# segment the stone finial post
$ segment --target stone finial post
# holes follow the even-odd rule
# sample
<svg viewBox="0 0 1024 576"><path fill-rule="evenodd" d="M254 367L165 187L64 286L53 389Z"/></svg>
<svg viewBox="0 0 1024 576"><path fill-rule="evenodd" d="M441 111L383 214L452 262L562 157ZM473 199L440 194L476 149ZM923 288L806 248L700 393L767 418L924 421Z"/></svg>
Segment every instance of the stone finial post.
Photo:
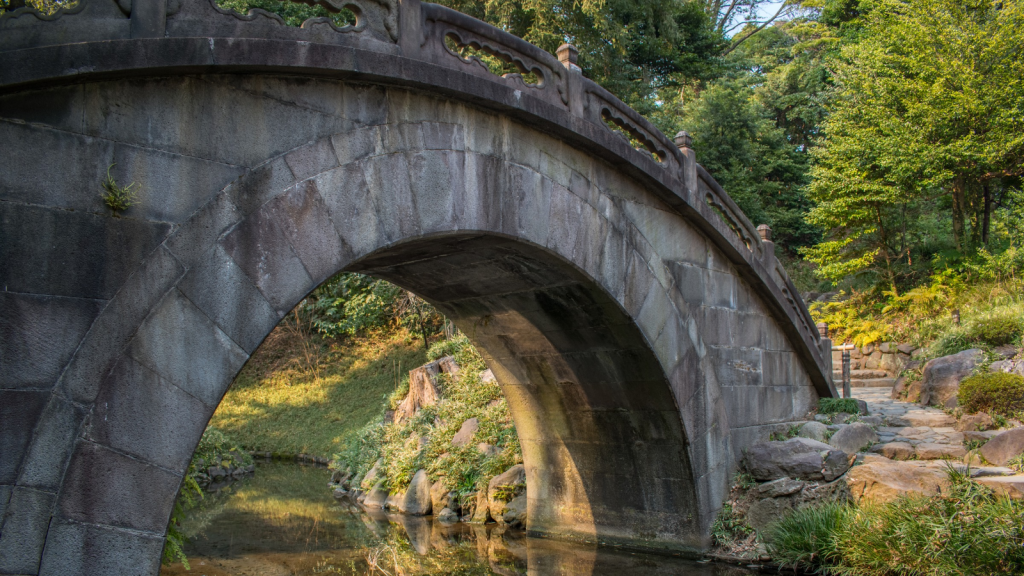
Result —
<svg viewBox="0 0 1024 576"><path fill-rule="evenodd" d="M757 226L757 232L763 242L768 242L772 241L772 231L770 227L766 224L761 224Z"/></svg>
<svg viewBox="0 0 1024 576"><path fill-rule="evenodd" d="M559 61L566 69L577 71L581 71L577 64L578 54L578 49L572 44L565 43L558 47L556 53Z"/></svg>
<svg viewBox="0 0 1024 576"><path fill-rule="evenodd" d="M954 324L958 326L961 325L960 309L954 309L952 312L952 317Z"/></svg>
<svg viewBox="0 0 1024 576"><path fill-rule="evenodd" d="M682 175L684 184L689 192L696 193L697 189L696 157L695 152L692 147L692 139L688 132L684 131L679 131L674 138L674 142L682 154L683 158Z"/></svg>
<svg viewBox="0 0 1024 576"><path fill-rule="evenodd" d="M821 338L827 338L829 334L828 324L824 322L820 322L815 325ZM761 227L758 227L759 232Z"/></svg>

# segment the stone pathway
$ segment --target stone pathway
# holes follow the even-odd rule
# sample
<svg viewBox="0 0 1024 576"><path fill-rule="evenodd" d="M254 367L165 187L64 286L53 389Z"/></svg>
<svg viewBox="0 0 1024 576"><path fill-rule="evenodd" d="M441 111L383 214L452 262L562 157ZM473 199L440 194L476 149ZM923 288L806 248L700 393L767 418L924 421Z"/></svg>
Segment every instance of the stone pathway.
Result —
<svg viewBox="0 0 1024 576"><path fill-rule="evenodd" d="M938 409L892 399L891 388L853 388L852 397L867 402L869 416L860 418L875 427L880 441L869 450L892 459L904 460L913 457L919 460L936 460L951 459L963 462L968 453L963 443L965 439L989 439L1003 431L961 432L954 429L956 421L953 417ZM1024 475L1004 467L980 466L981 460L973 454L970 462L973 478L1001 493L1005 493L1017 498L1024 498Z"/></svg>

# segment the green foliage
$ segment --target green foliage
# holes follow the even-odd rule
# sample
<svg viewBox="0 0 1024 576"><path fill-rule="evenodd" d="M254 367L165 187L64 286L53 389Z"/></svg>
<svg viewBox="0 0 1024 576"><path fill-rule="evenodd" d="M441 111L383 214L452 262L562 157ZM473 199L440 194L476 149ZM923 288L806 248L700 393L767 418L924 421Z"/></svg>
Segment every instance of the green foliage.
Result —
<svg viewBox="0 0 1024 576"><path fill-rule="evenodd" d="M820 569L829 574L849 576L889 576L895 574L922 576L986 576L992 574L1024 574L1024 503L993 494L991 490L969 479L969 471L961 471L951 466L948 471L950 486L940 497L902 496L888 503L857 508L832 503L821 508L799 510L766 530L767 545L774 557L783 561Z"/></svg>
<svg viewBox="0 0 1024 576"><path fill-rule="evenodd" d="M108 167L106 179L101 184L104 191L101 197L106 205L115 213L123 211L137 203L138 191L131 189L135 186L134 182L127 186L119 186L110 174L110 169L116 164L112 164Z"/></svg>
<svg viewBox="0 0 1024 576"><path fill-rule="evenodd" d="M951 252L954 259L971 256L973 248L989 241L991 221L1002 218L992 199L1011 197L1015 179L1024 173L1024 142L1019 136L1024 126L1024 34L1024 5L1018 0L1008 2L939 0L874 0L855 41L847 43L831 64L837 85L823 129L826 136L812 154L816 160L809 192L816 204L807 219L830 233L825 241L806 251L807 257L819 265L819 273L835 282L859 273L865 283L882 283L896 290L921 277L939 254ZM1007 217L1004 227L1020 227L1020 222Z"/></svg>
<svg viewBox="0 0 1024 576"><path fill-rule="evenodd" d="M987 373L968 377L961 382L958 393L958 403L967 413L984 412L1002 415L1006 417L1016 417L1024 412L1024 377L1015 374L1003 373Z"/></svg>
<svg viewBox="0 0 1024 576"><path fill-rule="evenodd" d="M26 7L32 8L45 15L52 15L61 9L68 9L77 5L79 0L0 0L0 14Z"/></svg>
<svg viewBox="0 0 1024 576"><path fill-rule="evenodd" d="M431 359L452 355L460 367L459 377L451 378L445 374L438 376L442 399L438 404L420 409L414 417L400 424L371 424L345 442L342 449L333 457L332 467L339 469L351 468L356 475L364 476L378 459L382 460L378 475L392 492L404 490L418 469L425 469L431 481L442 480L447 489L466 494L485 487L489 479L522 461L521 447L506 402L496 382L482 382L478 375L486 366L465 334L457 334L453 339L435 343L427 353ZM451 441L466 419L478 418L479 427L472 441L461 447L452 446ZM501 448L496 455L487 456L476 448L477 443L485 443ZM400 401L397 393L393 399Z"/></svg>
<svg viewBox="0 0 1024 576"><path fill-rule="evenodd" d="M839 413L856 414L860 414L860 409L856 399L850 398L820 398L818 412L823 415Z"/></svg>
<svg viewBox="0 0 1024 576"><path fill-rule="evenodd" d="M250 9L260 9L281 16L287 25L297 27L310 18L322 17L329 18L334 25L338 27L356 24L356 17L349 9L343 9L335 12L329 11L322 5L312 6L289 0L219 0L218 5L222 8L232 10L241 14L247 14Z"/></svg>
<svg viewBox="0 0 1024 576"><path fill-rule="evenodd" d="M974 318L967 326L966 336L971 340L992 346L998 346L1008 344L1020 344L1021 338L1024 333L1024 316L1019 309L1003 308Z"/></svg>
<svg viewBox="0 0 1024 576"><path fill-rule="evenodd" d="M726 503L719 512L713 524L711 533L714 543L721 546L725 546L732 542L748 537L754 531L746 523L742 516L735 512L731 505Z"/></svg>
<svg viewBox="0 0 1024 576"><path fill-rule="evenodd" d="M801 425L792 425L787 428L785 432L772 432L769 439L772 441L783 441L797 436L799 432Z"/></svg>
<svg viewBox="0 0 1024 576"><path fill-rule="evenodd" d="M853 511L847 504L834 502L817 506L800 508L791 513L778 522L770 525L764 531L766 546L773 559L783 565L791 566L832 564L840 557L836 539L836 528L844 524Z"/></svg>
<svg viewBox="0 0 1024 576"><path fill-rule="evenodd" d="M1024 473L1024 454L1020 454L1015 456L1008 460L1006 466L1014 470L1019 473Z"/></svg>

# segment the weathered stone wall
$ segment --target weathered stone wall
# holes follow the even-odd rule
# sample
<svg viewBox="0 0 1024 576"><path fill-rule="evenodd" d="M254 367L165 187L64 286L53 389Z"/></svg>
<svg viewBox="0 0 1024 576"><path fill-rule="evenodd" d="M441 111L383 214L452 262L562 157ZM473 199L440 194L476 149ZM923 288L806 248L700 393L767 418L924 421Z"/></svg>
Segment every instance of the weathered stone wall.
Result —
<svg viewBox="0 0 1024 576"><path fill-rule="evenodd" d="M371 33L285 28L265 16L207 18L194 0L166 18L166 38L144 40L150 16L98 10L110 0L83 0L83 8L58 35L22 12L0 19L0 52L22 40L42 47L8 53L0 75L0 144L7 155L0 188L0 574L155 574L174 494L206 423L233 377L270 330L304 295L340 269L373 273L413 289L449 313L481 349L506 393L524 446L531 529L559 535L690 550L702 548L742 448L809 410L819 394L832 394L826 352L772 252L705 172L611 96L530 46L439 7L423 7L426 20L390 19L390 8L370 16ZM424 43L446 29L426 25L444 21L464 34L500 39L549 79L542 90L493 76L447 52L410 45L394 30L427 27ZM121 184L137 183L140 204L113 216L99 197L107 170ZM600 120L605 111L645 140L648 152L635 151ZM194 24L212 37L183 38ZM131 40L100 41L110 29Z"/></svg>

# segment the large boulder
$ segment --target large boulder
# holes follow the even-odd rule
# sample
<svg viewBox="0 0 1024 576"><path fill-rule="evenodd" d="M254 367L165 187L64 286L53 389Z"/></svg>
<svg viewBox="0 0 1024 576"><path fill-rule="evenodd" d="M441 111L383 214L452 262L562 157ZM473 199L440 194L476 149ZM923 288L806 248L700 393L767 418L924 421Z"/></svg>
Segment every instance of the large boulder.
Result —
<svg viewBox="0 0 1024 576"><path fill-rule="evenodd" d="M968 454L966 450L961 444L951 444L921 443L916 446L916 455L921 460L937 460L954 459L959 460Z"/></svg>
<svg viewBox="0 0 1024 576"><path fill-rule="evenodd" d="M515 497L504 506L502 517L503 523L513 528L525 528L527 517L527 495L524 493Z"/></svg>
<svg viewBox="0 0 1024 576"><path fill-rule="evenodd" d="M843 427L834 434L829 441L829 445L848 454L854 454L868 448L879 440L879 438L873 429L866 424L859 422Z"/></svg>
<svg viewBox="0 0 1024 576"><path fill-rule="evenodd" d="M456 433L451 442L452 445L458 447L464 446L470 442L479 428L479 421L476 417L465 420L462 424L458 432Z"/></svg>
<svg viewBox="0 0 1024 576"><path fill-rule="evenodd" d="M1017 428L1004 432L992 438L980 448L979 452L986 460L998 466L1005 466L1009 460L1018 455L1024 453L1024 428Z"/></svg>
<svg viewBox="0 0 1024 576"><path fill-rule="evenodd" d="M961 432L976 431L984 431L993 427L994 422L991 416L986 413L982 412L977 414L965 415L960 418L955 426L956 430Z"/></svg>
<svg viewBox="0 0 1024 576"><path fill-rule="evenodd" d="M504 510L508 502L520 495L525 493L526 487L525 469L523 465L515 465L505 472L492 478L488 483L487 496L487 504L492 518L499 523L503 522Z"/></svg>
<svg viewBox="0 0 1024 576"><path fill-rule="evenodd" d="M825 441L827 437L828 428L824 423L813 421L805 423L801 426L798 432L799 437L807 438L821 442Z"/></svg>
<svg viewBox="0 0 1024 576"><path fill-rule="evenodd" d="M947 474L943 467L920 462L873 461L851 468L844 478L854 501L860 503L870 502L881 503L893 500L902 495L915 493L930 496L938 494L948 486Z"/></svg>
<svg viewBox="0 0 1024 576"><path fill-rule="evenodd" d="M773 441L757 443L749 448L744 457L744 467L756 480L765 481L787 477L806 480L820 480L831 481L845 472L849 467L849 460L846 453L827 444L806 438L798 437L783 441Z"/></svg>
<svg viewBox="0 0 1024 576"><path fill-rule="evenodd" d="M955 354L934 359L928 362L924 367L921 385L920 404L927 406L934 405L952 408L956 406L960 381L969 376L984 359L984 352L979 349L970 349Z"/></svg>
<svg viewBox="0 0 1024 576"><path fill-rule="evenodd" d="M380 509L384 507L387 502L389 497L389 493L385 487L383 481L381 481L376 483L373 487L367 494L365 499L362 503L367 507Z"/></svg>
<svg viewBox="0 0 1024 576"><path fill-rule="evenodd" d="M415 474L404 496L404 498L400 506L400 510L405 513L413 515L428 515L432 510L431 485L425 470L419 469Z"/></svg>
<svg viewBox="0 0 1024 576"><path fill-rule="evenodd" d="M880 445L877 450L881 455L892 460L908 460L914 457L916 454L914 446L906 442L898 441Z"/></svg>
<svg viewBox="0 0 1024 576"><path fill-rule="evenodd" d="M362 487L363 489L370 490L375 486L378 480L379 469L383 464L383 459L378 459L378 460L362 479L358 484L353 483L354 485Z"/></svg>
<svg viewBox="0 0 1024 576"><path fill-rule="evenodd" d="M444 484L440 479L431 486L430 490L431 504L432 510L436 513L441 510L454 507L455 503L453 497L454 493L446 489Z"/></svg>

